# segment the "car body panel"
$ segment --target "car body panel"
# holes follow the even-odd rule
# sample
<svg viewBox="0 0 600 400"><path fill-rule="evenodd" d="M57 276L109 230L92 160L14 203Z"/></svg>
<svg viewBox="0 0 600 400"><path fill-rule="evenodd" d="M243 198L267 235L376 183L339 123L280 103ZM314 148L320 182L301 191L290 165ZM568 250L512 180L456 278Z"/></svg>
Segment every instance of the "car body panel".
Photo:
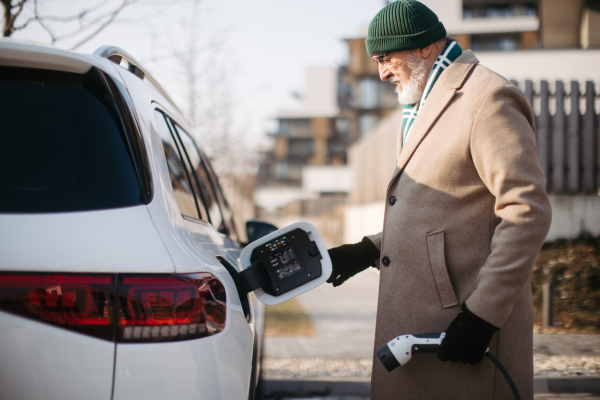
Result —
<svg viewBox="0 0 600 400"><path fill-rule="evenodd" d="M170 343L163 343L159 346L151 344L118 344L116 354L114 399L243 399L247 397L251 360L248 356L248 347L239 343L235 336L239 334L238 330L247 324L242 314L236 313L227 317L226 329L222 332L210 337L193 340Z"/></svg>
<svg viewBox="0 0 600 400"><path fill-rule="evenodd" d="M0 269L5 270L19 271L68 272L135 272L174 273L174 267L170 257L156 229L145 205L117 209L64 213L32 214L0 214L0 225L11 229L0 229Z"/></svg>
<svg viewBox="0 0 600 400"><path fill-rule="evenodd" d="M41 323L0 311L0 385L0 397L4 400L21 399L36 399L57 400L70 399L109 400L111 396L113 376L115 343L87 336L64 329Z"/></svg>

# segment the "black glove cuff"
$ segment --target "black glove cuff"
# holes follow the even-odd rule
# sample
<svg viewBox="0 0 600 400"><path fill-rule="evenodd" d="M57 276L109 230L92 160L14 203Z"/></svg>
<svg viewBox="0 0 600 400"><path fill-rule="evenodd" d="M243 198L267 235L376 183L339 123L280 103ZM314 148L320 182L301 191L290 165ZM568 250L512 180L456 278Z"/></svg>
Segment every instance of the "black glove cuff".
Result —
<svg viewBox="0 0 600 400"><path fill-rule="evenodd" d="M376 264L375 262L379 257L379 252L377 248L370 239L364 237L360 242L353 244L347 244L334 248L328 250L329 255L332 263L332 273L327 282L332 283L334 287L341 285L345 281L356 274Z"/></svg>
<svg viewBox="0 0 600 400"><path fill-rule="evenodd" d="M479 317L470 311L467 307L466 302L462 304L461 309L467 316L471 321L477 324L488 333L492 334L499 330L499 328L498 328Z"/></svg>
<svg viewBox="0 0 600 400"><path fill-rule="evenodd" d="M463 304L461 308L462 312L459 313L446 330L446 335L439 348L437 353L438 357L441 361L450 361L455 362L460 361L464 363L468 362L474 365L478 364L483 358L493 335L499 329L474 314Z"/></svg>
<svg viewBox="0 0 600 400"><path fill-rule="evenodd" d="M364 246L365 253L368 255L368 258L370 261L372 267L375 261L376 260L380 258L380 252L375 245L369 238L365 237L363 237L361 241L361 242Z"/></svg>

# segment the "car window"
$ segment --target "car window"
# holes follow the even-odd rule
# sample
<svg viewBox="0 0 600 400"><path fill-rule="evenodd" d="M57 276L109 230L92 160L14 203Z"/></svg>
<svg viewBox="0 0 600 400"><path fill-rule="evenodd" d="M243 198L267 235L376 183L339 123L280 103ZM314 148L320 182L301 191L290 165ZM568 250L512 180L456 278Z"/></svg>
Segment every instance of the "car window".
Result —
<svg viewBox="0 0 600 400"><path fill-rule="evenodd" d="M193 168L196 174L198 186L198 197L202 198L205 206L209 214L211 224L220 232L229 236L229 230L224 219L218 202L217 195L211 183L210 177L202 158L189 134L178 125L176 125L179 136L188 155Z"/></svg>
<svg viewBox="0 0 600 400"><path fill-rule="evenodd" d="M177 204L182 214L195 218L202 219L199 208L198 202L194 195L190 181L190 172L186 168L181 158L179 145L175 141L171 133L171 129L167 123L164 114L155 110L155 117L157 124L158 132L162 142L167 162L171 182Z"/></svg>
<svg viewBox="0 0 600 400"><path fill-rule="evenodd" d="M2 128L0 134L0 212L27 213L62 212L108 209L144 204L144 197L128 145L127 135L112 95L99 71L93 68L87 74L82 74L26 68L0 67L0 112L2 116Z"/></svg>
<svg viewBox="0 0 600 400"><path fill-rule="evenodd" d="M202 159L210 178L216 193L217 197L223 216L225 223L228 228L230 235L234 240L239 241L239 238L235 224L232 211L223 193L222 188L219 182L218 178L213 169L208 158L201 150L200 153L202 155Z"/></svg>

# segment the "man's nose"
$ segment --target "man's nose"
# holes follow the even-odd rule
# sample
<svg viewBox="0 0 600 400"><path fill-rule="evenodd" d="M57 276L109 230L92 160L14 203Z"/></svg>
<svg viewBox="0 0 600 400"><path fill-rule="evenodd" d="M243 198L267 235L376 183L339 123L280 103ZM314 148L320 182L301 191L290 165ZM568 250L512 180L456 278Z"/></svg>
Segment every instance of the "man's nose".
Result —
<svg viewBox="0 0 600 400"><path fill-rule="evenodd" d="M380 63L378 66L378 70L380 78L382 81L386 81L389 79L390 79L393 74L384 66Z"/></svg>

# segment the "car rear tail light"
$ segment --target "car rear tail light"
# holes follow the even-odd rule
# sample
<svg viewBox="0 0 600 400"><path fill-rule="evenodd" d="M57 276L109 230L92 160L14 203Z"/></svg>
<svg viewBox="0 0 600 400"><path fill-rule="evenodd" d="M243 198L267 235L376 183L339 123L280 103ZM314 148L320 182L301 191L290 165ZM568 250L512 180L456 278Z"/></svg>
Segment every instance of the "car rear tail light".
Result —
<svg viewBox="0 0 600 400"><path fill-rule="evenodd" d="M9 312L100 338L110 340L114 340L113 309L115 289L115 277L109 274L105 275L89 274L84 275L62 274L30 274L0 274L0 309Z"/></svg>
<svg viewBox="0 0 600 400"><path fill-rule="evenodd" d="M180 275L134 274L67 274L1 273L0 278L0 310L5 311L100 338L122 342L149 342L187 340L209 336L220 332L225 328L226 310L226 295L224 285L211 274L205 273Z"/></svg>
<svg viewBox="0 0 600 400"><path fill-rule="evenodd" d="M226 309L226 299L224 286L208 272L190 275L151 275L119 276L119 311L117 339L122 342L144 342L167 341L193 339L212 335L222 331L225 325Z"/></svg>

